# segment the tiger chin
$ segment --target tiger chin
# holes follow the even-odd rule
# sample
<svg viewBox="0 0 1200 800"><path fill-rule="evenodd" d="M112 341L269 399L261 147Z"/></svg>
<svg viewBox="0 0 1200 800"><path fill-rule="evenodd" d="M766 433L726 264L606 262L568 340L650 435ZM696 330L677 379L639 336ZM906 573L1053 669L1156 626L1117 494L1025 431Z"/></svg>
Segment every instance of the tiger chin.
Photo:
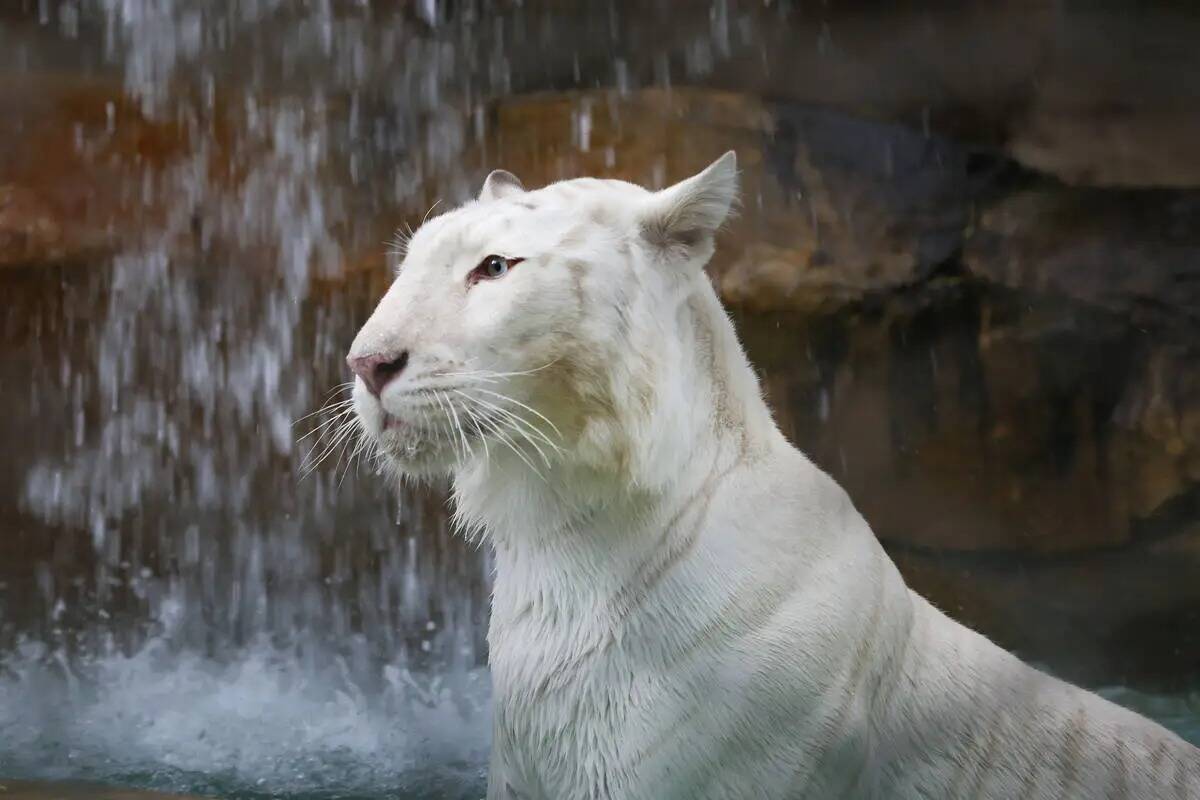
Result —
<svg viewBox="0 0 1200 800"><path fill-rule="evenodd" d="M449 475L458 525L494 547L496 570L488 641L494 700L489 800L795 798L1200 798L1200 750L1145 718L1029 667L911 592L844 491L779 433L732 325L703 270L737 195L736 157L730 152L698 174L657 192L623 181L580 178L528 191L510 172L492 172L476 199L426 222L412 235L395 280L349 349L358 421L383 458L404 476Z"/></svg>

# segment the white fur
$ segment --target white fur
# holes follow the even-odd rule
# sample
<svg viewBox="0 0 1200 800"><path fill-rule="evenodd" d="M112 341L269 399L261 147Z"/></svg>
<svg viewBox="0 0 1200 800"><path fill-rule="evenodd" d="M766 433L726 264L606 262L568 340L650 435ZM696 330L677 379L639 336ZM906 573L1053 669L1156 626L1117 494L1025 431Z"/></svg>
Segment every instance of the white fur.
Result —
<svg viewBox="0 0 1200 800"><path fill-rule="evenodd" d="M772 420L749 364L702 268L737 190L732 152L693 178L655 194L621 181L574 180L527 193L508 173L493 173L479 199L430 221L415 233L399 276L353 344L352 356L407 349L410 365L375 400L359 381L354 395L363 426L399 475L452 474L457 519L494 545L497 565L489 639L496 714L488 798L555 800L562 798L1171 798L1200 797L1199 751L1155 724L1028 667L912 594L845 493L782 437ZM489 253L525 259L502 278L468 285L469 272ZM402 424L383 431L385 411ZM493 426L471 420L487 410Z"/></svg>

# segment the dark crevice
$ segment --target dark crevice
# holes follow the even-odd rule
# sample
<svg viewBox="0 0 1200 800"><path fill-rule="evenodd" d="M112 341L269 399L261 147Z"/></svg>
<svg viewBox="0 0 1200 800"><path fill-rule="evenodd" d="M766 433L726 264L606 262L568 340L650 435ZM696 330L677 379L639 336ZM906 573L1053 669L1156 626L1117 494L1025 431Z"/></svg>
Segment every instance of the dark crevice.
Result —
<svg viewBox="0 0 1200 800"><path fill-rule="evenodd" d="M1032 553L1026 549L997 548L960 551L908 542L880 536L881 543L891 552L936 559L948 567L1003 571L1019 568L1055 567L1087 564L1095 559L1124 556L1178 539L1187 540L1195 534L1193 523L1200 518L1200 485L1164 502L1151 516L1131 521L1131 536L1125 541L1058 553ZM1182 562L1180 568L1191 568Z"/></svg>

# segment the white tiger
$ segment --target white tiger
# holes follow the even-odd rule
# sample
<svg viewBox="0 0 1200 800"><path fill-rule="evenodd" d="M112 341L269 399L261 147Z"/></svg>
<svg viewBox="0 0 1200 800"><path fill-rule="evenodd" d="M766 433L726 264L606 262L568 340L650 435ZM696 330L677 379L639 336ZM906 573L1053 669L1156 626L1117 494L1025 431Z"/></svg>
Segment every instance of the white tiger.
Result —
<svg viewBox="0 0 1200 800"><path fill-rule="evenodd" d="M489 639L494 695L494 742L487 797L531 800L709 798L1200 798L1200 752L1157 724L1025 665L911 592L844 491L780 435L753 372L703 270L738 189L733 152L695 176L657 193L617 180L577 179L527 192L509 172L492 172L477 199L427 222L412 236L401 271L349 351L359 423L400 476L451 475L457 520L495 546L496 570Z"/></svg>

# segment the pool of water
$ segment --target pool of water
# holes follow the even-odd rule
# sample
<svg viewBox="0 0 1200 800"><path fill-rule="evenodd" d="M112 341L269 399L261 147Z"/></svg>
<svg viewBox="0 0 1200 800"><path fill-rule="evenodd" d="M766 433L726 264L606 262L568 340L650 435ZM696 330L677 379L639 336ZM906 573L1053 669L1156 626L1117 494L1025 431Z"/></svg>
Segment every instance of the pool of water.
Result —
<svg viewBox="0 0 1200 800"><path fill-rule="evenodd" d="M69 664L28 643L9 659L0 686L0 767L6 776L52 781L77 780L231 798L477 798L483 795L489 738L487 670L423 673L400 664L385 664L367 680L342 656L327 658L254 641L233 660L218 661L175 650L166 638L152 640L132 655L111 655ZM1126 688L1107 688L1100 693L1156 719L1200 745L1200 696L1147 694Z"/></svg>
<svg viewBox="0 0 1200 800"><path fill-rule="evenodd" d="M489 735L487 671L420 673L399 664L387 664L368 682L341 656L329 659L254 642L231 661L217 661L174 650L167 639L154 639L132 655L109 655L69 665L27 644L8 660L0 688L0 766L7 776L56 781L71 779L232 798L478 798L483 794ZM1154 695L1123 688L1102 689L1103 695L1155 718L1200 745L1200 697Z"/></svg>
<svg viewBox="0 0 1200 800"><path fill-rule="evenodd" d="M912 584L947 610L1030 660L1148 714L1200 744L1199 462L1190 417L1200 402L1191 289L1200 255L1200 199L1170 146L1141 151L1146 170L1163 157L1174 181L1109 187L1061 178L1050 139L999 141L1016 90L1027 64L1090 65L1098 36L1130 21L1066 11L1045 23L1060 60L1034 59L1008 15L885 14L715 1L682 14L657 4L338 3L16 0L0 10L0 445L0 741L0 779L79 780L227 797L480 797L490 735L485 633L491 559L448 531L444 490L387 487L326 425L344 390L344 350L391 275L386 243L396 228L470 195L492 166L514 168L531 186L574 174L612 174L654 185L682 176L731 146L739 150L746 200L713 268L783 429L848 489ZM1159 41L1193 22L1152 17L1132 27ZM912 59L911 53L963 53L991 69ZM1174 70L1191 49L1168 48L1144 69ZM947 68L964 86L926 83ZM1074 274L1079 260L1107 268Z"/></svg>

